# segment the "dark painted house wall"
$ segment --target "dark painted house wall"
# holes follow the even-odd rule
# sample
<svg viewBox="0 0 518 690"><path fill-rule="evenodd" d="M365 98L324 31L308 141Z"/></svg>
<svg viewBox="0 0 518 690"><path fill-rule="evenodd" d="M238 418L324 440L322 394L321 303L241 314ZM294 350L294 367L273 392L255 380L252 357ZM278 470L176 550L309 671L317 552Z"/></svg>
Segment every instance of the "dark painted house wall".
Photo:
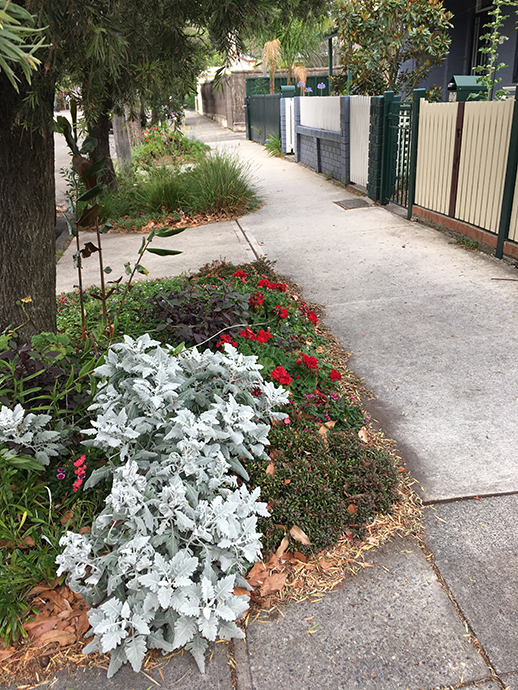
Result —
<svg viewBox="0 0 518 690"><path fill-rule="evenodd" d="M445 0L444 4L453 14L451 34L452 40L449 55L440 67L434 68L423 86L428 87L435 84L442 88L444 99L448 99L447 85L452 75L467 75L472 74L472 64L474 52L475 35L476 11L476 0ZM518 17L513 7L506 7L503 12L509 16L501 30L501 34L510 38L501 45L499 53L500 60L509 66L498 73L502 78L501 86L509 86L516 85L518 80L518 66L516 62L517 54L517 21ZM493 19L481 14L482 24Z"/></svg>

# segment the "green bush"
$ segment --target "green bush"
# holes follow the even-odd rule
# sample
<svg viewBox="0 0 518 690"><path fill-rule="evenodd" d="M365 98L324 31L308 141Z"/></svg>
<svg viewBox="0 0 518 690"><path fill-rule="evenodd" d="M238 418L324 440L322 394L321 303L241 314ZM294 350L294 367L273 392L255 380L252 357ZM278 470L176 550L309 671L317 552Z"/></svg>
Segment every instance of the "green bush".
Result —
<svg viewBox="0 0 518 690"><path fill-rule="evenodd" d="M309 552L318 551L336 542L347 529L355 536L361 535L364 527L378 512L388 512L396 496L394 491L398 475L391 455L384 450L363 444L354 431L330 432L326 440L312 428L289 424L290 428L273 428L269 436L272 448L274 474L266 473L269 462L244 462L252 485L261 487L261 499L267 501L271 517L259 519L259 528L263 533L263 552L268 555L277 548L285 532L295 525L301 528L310 538L312 547L300 547Z"/></svg>

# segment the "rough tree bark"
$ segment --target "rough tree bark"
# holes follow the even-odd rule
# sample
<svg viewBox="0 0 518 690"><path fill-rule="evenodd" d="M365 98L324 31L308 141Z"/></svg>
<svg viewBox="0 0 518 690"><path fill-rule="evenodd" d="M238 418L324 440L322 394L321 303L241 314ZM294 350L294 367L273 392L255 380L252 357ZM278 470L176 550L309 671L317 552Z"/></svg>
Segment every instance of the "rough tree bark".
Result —
<svg viewBox="0 0 518 690"><path fill-rule="evenodd" d="M89 125L88 131L91 136L97 139L97 145L90 155L90 161L95 162L106 156L106 161L102 181L105 186L112 190L117 190L117 184L113 163L110 155L109 134L111 123L109 112L111 108L111 104L105 103L101 113L95 123Z"/></svg>
<svg viewBox="0 0 518 690"><path fill-rule="evenodd" d="M25 95L26 84L20 83L20 94L11 85L4 72L0 71L0 326L0 332L7 328L15 329L24 342L29 342L32 335L45 331L56 331L56 294L54 143L53 134L50 128L42 132L31 132L24 129L17 123L18 110ZM51 123L52 119L54 87L48 82L40 102Z"/></svg>

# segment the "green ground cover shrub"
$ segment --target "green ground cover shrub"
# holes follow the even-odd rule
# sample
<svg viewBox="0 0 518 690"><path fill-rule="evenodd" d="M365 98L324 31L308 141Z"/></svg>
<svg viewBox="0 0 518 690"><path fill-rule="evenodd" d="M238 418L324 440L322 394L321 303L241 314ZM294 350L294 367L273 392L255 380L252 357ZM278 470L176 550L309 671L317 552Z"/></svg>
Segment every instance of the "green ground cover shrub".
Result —
<svg viewBox="0 0 518 690"><path fill-rule="evenodd" d="M63 448L46 466L31 470L30 462L37 462L31 449L4 437L0 447L5 469L0 480L0 589L5 582L5 593L0 598L0 634L7 637L19 631L21 618L27 613L24 595L39 579L48 579L56 573L50 561L58 555L57 541L69 524L71 534L94 524L95 552L101 558L107 518L120 525L120 539L126 539L125 525L138 518L125 508L116 518L101 504L112 493L114 472L121 482L130 457L138 465L129 473L151 502L156 488L167 492L169 480L156 465L157 479L147 474L152 464L164 462L162 455L181 450L179 438L187 438L184 426L178 438L162 433L150 419L170 424L175 413L160 411L176 397L174 380L168 393L158 392L168 381L162 378L151 386L150 374L154 360L167 357L143 352L115 372L108 350L148 334L165 348L173 347L172 362L194 344L211 357L237 357L236 361L256 362L261 374L255 383L242 375L231 376L226 389L202 367L206 389L187 382L181 399L188 407L193 430L213 403L237 410L267 410L277 385L289 392L290 404L272 408L283 413L270 432L268 454L238 450L242 471L234 462L233 471L225 470L235 490L261 491L261 500L267 502L271 516L259 515L258 530L263 532L263 553L268 555L295 524L306 533L312 544L305 551L317 551L335 542L344 531L356 537L377 512L391 509L397 473L393 459L383 448L363 443L357 432L368 422L357 401L341 389L342 375L329 353L327 335L314 311L292 292L265 261L241 266L219 263L205 267L194 277L140 282L129 292L116 320L124 288L118 287L108 299L108 324L102 320L94 288L84 293L87 333L83 333L77 292L58 297L58 336L41 334L30 347L17 345L12 336L0 338L0 404L21 403L27 410L52 417L43 428L57 433ZM112 643L96 637L102 649L118 649L122 640L133 641L126 651L115 654L114 665L129 659L137 668L149 636L162 629L161 646L168 649L179 640L192 641L205 627L194 629L193 620L176 639L175 619L167 630L160 621L152 634L149 620L126 634L118 611ZM192 458L199 457L203 444L219 444L226 463L228 444L219 430L197 440L202 444ZM139 457L122 450L117 440L126 434L130 446L135 432L140 439ZM85 446L85 429L104 430L104 442ZM201 583L188 576L185 586L202 602ZM160 513L153 508L147 530L160 529ZM187 494L186 521L198 500L189 488ZM151 438L158 432L164 440L155 458ZM193 651L200 663L203 644L197 636ZM110 625L106 610L91 620ZM108 376L114 385L98 384L99 377ZM224 569L207 588L228 575ZM132 366L138 367L129 383L125 383ZM147 612L159 610L149 598ZM178 466L184 480L192 473ZM238 434L231 443L240 444Z"/></svg>

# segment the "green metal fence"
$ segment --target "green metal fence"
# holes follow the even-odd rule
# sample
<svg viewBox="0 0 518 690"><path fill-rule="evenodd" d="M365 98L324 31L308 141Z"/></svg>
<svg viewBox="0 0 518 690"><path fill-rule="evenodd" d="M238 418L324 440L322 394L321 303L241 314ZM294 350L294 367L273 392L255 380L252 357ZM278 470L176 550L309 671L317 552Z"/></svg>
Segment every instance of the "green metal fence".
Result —
<svg viewBox="0 0 518 690"><path fill-rule="evenodd" d="M280 138L280 94L254 95L245 97L245 114L247 138L248 139L264 145L270 135L274 134Z"/></svg>
<svg viewBox="0 0 518 690"><path fill-rule="evenodd" d="M268 77L251 77L246 79L246 96L257 95L264 95L270 93L270 81ZM330 96L330 90L329 77L325 75L315 76L308 76L306 86L312 89L311 96ZM282 85L287 85L287 77L275 77L274 81L275 85L275 92L280 94ZM300 96L301 94L296 82L292 79L292 84L296 87L295 92L295 96ZM317 85L322 83L326 84L324 89L318 89Z"/></svg>
<svg viewBox="0 0 518 690"><path fill-rule="evenodd" d="M381 169L381 203L391 202L408 209L410 214L414 202L415 186L415 175L417 151L417 137L420 99L424 98L425 92L422 88L413 92L411 104L401 104L399 97L392 92L385 92L384 99L383 143Z"/></svg>

